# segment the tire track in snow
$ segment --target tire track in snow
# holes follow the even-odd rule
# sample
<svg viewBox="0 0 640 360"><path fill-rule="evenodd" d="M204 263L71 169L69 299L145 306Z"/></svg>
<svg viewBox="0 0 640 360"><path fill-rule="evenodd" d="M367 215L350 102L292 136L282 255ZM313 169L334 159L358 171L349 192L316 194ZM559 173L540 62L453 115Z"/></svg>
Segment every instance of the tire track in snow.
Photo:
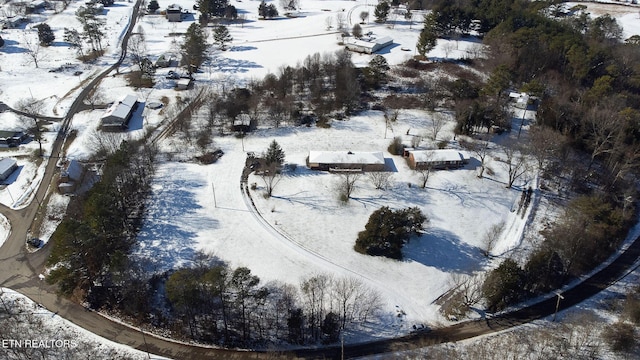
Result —
<svg viewBox="0 0 640 360"><path fill-rule="evenodd" d="M407 309L417 316L420 312L412 308L416 305L411 300L396 292L390 292L385 284L333 261L329 258L321 254L306 247L302 244L276 228L264 218L258 210L250 194L244 174L240 184L243 199L248 210L260 225L278 241L294 251L304 256L314 258L322 261L322 265L329 270L337 270L343 275L350 274L367 281L370 285L374 285L380 292L384 294L398 306L397 303L401 303L404 307L412 305ZM401 302L396 300L403 300Z"/></svg>

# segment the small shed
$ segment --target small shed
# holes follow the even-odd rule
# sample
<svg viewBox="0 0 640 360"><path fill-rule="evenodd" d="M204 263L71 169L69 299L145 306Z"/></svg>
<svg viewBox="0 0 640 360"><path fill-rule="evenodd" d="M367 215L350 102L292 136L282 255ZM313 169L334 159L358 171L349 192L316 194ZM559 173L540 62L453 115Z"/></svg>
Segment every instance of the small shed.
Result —
<svg viewBox="0 0 640 360"><path fill-rule="evenodd" d="M334 171L338 172L347 170L362 171L384 171L385 167L385 162L383 152L363 152L341 151L310 151L307 163L309 168L315 170Z"/></svg>
<svg viewBox="0 0 640 360"><path fill-rule="evenodd" d="M167 56L163 54L159 56L154 65L157 68L165 68L171 66L173 59L171 56Z"/></svg>
<svg viewBox="0 0 640 360"><path fill-rule="evenodd" d="M440 149L436 150L416 150L410 151L407 160L410 167L418 170L431 168L432 169L449 169L462 167L467 161L461 153L456 150L450 149Z"/></svg>
<svg viewBox="0 0 640 360"><path fill-rule="evenodd" d="M9 158L5 158L1 160L0 161L0 181L5 181L17 168L17 162L15 159Z"/></svg>
<svg viewBox="0 0 640 360"><path fill-rule="evenodd" d="M122 130L127 128L129 120L137 105L138 101L137 97L134 95L126 95L120 100L113 103L105 112L101 117L101 125L104 130Z"/></svg>
<svg viewBox="0 0 640 360"><path fill-rule="evenodd" d="M241 113L236 116L233 123L233 128L232 126L233 131L244 132L249 132L250 130L251 123L251 119L249 115L245 113Z"/></svg>
<svg viewBox="0 0 640 360"><path fill-rule="evenodd" d="M186 79L185 77L178 79L178 81L176 83L176 88L179 90L185 90L189 88L191 86L193 79L186 77Z"/></svg>
<svg viewBox="0 0 640 360"><path fill-rule="evenodd" d="M176 4L172 4L167 7L166 12L166 16L169 22L181 22L182 20L182 7Z"/></svg>

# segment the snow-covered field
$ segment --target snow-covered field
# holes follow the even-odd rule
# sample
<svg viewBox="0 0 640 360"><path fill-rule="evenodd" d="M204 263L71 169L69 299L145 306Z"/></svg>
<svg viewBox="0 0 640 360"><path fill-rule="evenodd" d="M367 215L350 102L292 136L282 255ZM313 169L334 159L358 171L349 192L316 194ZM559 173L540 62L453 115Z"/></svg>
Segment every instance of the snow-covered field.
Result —
<svg viewBox="0 0 640 360"><path fill-rule="evenodd" d="M340 203L334 189L338 176L309 170L304 165L308 150L385 151L392 137L416 133L430 122L430 113L404 110L386 138L382 113L371 111L343 122L333 121L331 129L305 128L262 129L242 140L233 137L215 138L214 143L226 153L216 164L205 166L193 163L167 161L160 164L149 206L149 216L140 235L140 245L135 254L157 272L189 264L194 251L208 251L236 266L247 266L263 280L276 279L296 284L305 276L320 272L358 277L383 295L388 313L403 311L406 317L390 317L387 330L370 336L385 336L403 333L416 323L432 324L444 321L432 302L449 288L452 274L469 274L493 265L480 254L481 238L488 228L504 221L504 232L493 253L498 256L511 255L527 246L523 240L528 218L511 212L520 195L519 190L505 188L506 173L497 149L488 162L495 174L479 180L475 175L475 159L464 169L434 172L424 190L401 157L384 154L395 167L392 184L387 190L375 190L364 177L348 204ZM247 21L228 27L234 39L228 51L212 50L211 59L196 77L196 88L209 87L220 89L278 72L282 66L297 64L312 53L331 53L341 48L335 34L336 14L347 15L347 29L359 20L359 13L367 9L372 17L362 29L379 37L392 36L395 43L381 52L390 64L398 64L414 55L415 44L420 28L421 14L415 14L411 24L399 15L383 25L373 23L373 9L367 1L313 1L304 2L297 18L257 20L258 1L232 1ZM0 101L14 107L23 98L33 98L44 102L46 115L62 117L83 82L117 60L118 42L131 12L132 3L118 2L107 10L106 55L91 66L75 60L75 51L62 42L63 28L78 26L73 12L83 3L77 1L62 13L34 15L33 24L46 20L57 36L53 46L41 49L43 55L36 68L25 51L24 37L36 38L36 32L31 27L0 31L7 44L0 50ZM393 207L419 206L431 220L425 235L408 243L402 262L356 254L351 247L373 210L385 205ZM246 151L263 152L274 138L286 152L286 162L297 165L296 171L287 173L269 200L262 197L262 179L252 176L249 181L259 187L250 191L261 216L256 216L240 190L240 179ZM0 157L16 157L19 167L0 192L0 203L17 209L28 204L44 170L32 160L38 143L32 142L15 150L0 149ZM142 102L158 101L166 96L173 105L177 96L192 97L195 93L175 92L173 81L163 78L167 69L158 71L155 88L135 90L128 87L122 75L130 70L127 64L99 85L106 104L127 93L136 93ZM162 16L146 15L135 25L144 31L149 56L154 59L163 54L177 54L181 38L167 35L171 33L183 33L193 20L170 24ZM89 157L101 110L76 114L71 125L79 134L67 151L68 158L84 160ZM163 120L162 111L145 109L128 136L137 136ZM430 58L463 57L474 42L459 41L455 50L445 50L446 41L440 39ZM637 8L631 8L627 14L614 14L625 28L625 37L640 33ZM20 120L11 112L0 113L0 130L21 128ZM46 132L45 152L53 140L58 124L54 122ZM361 67L369 62L371 55L353 54L353 62ZM45 242L53 230L53 221L43 226L40 236ZM449 140L449 147L457 148L449 126L439 137ZM55 195L51 203L59 208L65 200ZM536 215L551 211L542 201ZM9 228L0 226L0 239L6 238ZM192 1L176 0L184 8L191 8ZM68 70L48 72L70 62ZM533 173L524 178L535 188ZM327 18L333 19L333 29L327 29Z"/></svg>

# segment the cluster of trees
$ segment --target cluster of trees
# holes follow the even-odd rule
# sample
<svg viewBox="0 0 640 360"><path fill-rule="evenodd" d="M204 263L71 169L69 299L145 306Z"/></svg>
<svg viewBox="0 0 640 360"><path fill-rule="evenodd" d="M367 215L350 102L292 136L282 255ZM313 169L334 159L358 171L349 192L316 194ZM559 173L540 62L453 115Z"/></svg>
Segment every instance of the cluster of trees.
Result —
<svg viewBox="0 0 640 360"><path fill-rule="evenodd" d="M230 346L265 345L284 342L299 344L337 341L340 332L371 319L380 307L379 295L366 287L359 281L352 278L335 278L322 274L312 276L301 281L299 287L275 282L264 284L246 267L233 268L203 256L194 267L178 269L167 277L165 287L170 311L166 325L181 330L183 335L191 339Z"/></svg>
<svg viewBox="0 0 640 360"><path fill-rule="evenodd" d="M82 32L75 29L64 28L64 40L75 48L81 58L85 59L85 54L83 49L84 41L89 45L93 54L98 54L102 52L102 41L105 35L105 20L99 17L101 11L96 2L90 2L79 7L75 14L77 19L82 26Z"/></svg>
<svg viewBox="0 0 640 360"><path fill-rule="evenodd" d="M333 54L321 55L317 53L309 56L297 67L284 66L280 68L277 74L269 74L261 81L250 82L246 88L237 88L232 91L226 91L213 99L209 105L214 122L219 126L221 132L229 128L238 115L247 114L251 118L252 126L267 125L278 127L285 123L296 125L309 124L315 120L323 124L332 116L339 116L352 113L366 105L360 100L364 78L359 76L360 70L355 68L349 52L341 50ZM365 70L369 82L384 81L384 70L387 62L381 61L375 63L373 70ZM313 108L313 115L309 113Z"/></svg>
<svg viewBox="0 0 640 360"><path fill-rule="evenodd" d="M397 210L393 210L385 206L373 212L365 226L365 230L359 233L354 248L358 252L374 256L383 256L395 259L402 259L402 248L409 240L411 236L419 234L423 231L427 219L420 209L416 207Z"/></svg>
<svg viewBox="0 0 640 360"><path fill-rule="evenodd" d="M523 267L513 260L507 259L497 268L489 273L482 288L489 310L498 310L532 296L543 294L559 287L568 280L580 276L604 261L618 247L634 218L633 212L617 206L615 202L602 196L587 195L579 197L571 201L558 221L543 232L545 239L530 255Z"/></svg>
<svg viewBox="0 0 640 360"><path fill-rule="evenodd" d="M263 0L262 0L260 4L259 3L258 13L261 18L266 19L274 18L278 16L278 12L276 6L273 4L265 4L267 3Z"/></svg>
<svg viewBox="0 0 640 360"><path fill-rule="evenodd" d="M123 141L118 149L108 157L104 165L100 181L87 193L74 199L69 207L68 215L58 227L52 237L52 250L47 264L53 267L47 278L48 282L58 285L59 292L65 295L76 295L80 300L90 295L87 300L95 307L99 307L106 303L117 302L119 288L122 284L122 271L127 268L128 255L135 241L144 208L144 201L147 195L154 168L154 159L157 151L152 147L132 142Z"/></svg>

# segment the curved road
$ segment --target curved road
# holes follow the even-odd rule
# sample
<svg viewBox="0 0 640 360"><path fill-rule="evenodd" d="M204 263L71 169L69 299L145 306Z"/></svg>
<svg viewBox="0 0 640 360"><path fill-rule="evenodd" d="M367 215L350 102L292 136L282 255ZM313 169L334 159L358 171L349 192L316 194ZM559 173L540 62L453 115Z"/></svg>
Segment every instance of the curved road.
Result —
<svg viewBox="0 0 640 360"><path fill-rule="evenodd" d="M25 249L26 234L38 211L38 201L21 210L14 210L0 206L1 211L11 223L12 231L8 239L0 249L0 286L11 288L25 295L62 317L90 331L113 341L144 351L176 359L193 359L216 358L232 359L257 358L272 358L276 356L315 358L340 358L342 349L336 346L327 348L308 348L277 353L219 349L211 347L194 346L140 333L139 329L113 322L67 299L56 296L55 287L48 285L39 278L50 250L48 245L36 253L27 253ZM513 312L475 321L471 321L427 332L412 334L401 338L375 341L363 344L344 345L344 357L351 357L418 348L442 342L456 341L506 329L552 314L555 310L556 298L551 298ZM636 239L616 260L577 286L563 293L564 299L560 304L560 309L566 309L586 299L604 289L624 275L636 262L640 254L640 240ZM73 104L64 120L62 128L53 145L44 176L36 194L39 200L44 198L55 170L56 160L60 154L71 119L78 110L85 96L104 76L117 67L126 55L126 43L133 27L141 0L135 6L131 23L123 39L122 54L118 62L93 80L80 94Z"/></svg>

